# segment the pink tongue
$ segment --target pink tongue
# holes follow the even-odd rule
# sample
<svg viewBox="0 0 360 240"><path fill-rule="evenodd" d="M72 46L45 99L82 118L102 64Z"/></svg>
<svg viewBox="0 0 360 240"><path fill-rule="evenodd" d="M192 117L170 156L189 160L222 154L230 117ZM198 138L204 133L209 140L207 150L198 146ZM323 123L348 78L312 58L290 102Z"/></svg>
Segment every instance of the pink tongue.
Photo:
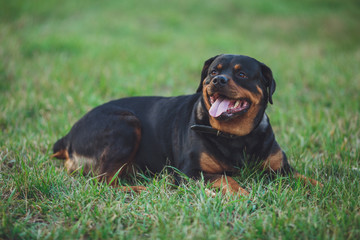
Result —
<svg viewBox="0 0 360 240"><path fill-rule="evenodd" d="M226 99L219 97L212 105L210 109L209 108L209 113L212 117L216 117L220 116L223 112L226 112L230 103L230 101Z"/></svg>

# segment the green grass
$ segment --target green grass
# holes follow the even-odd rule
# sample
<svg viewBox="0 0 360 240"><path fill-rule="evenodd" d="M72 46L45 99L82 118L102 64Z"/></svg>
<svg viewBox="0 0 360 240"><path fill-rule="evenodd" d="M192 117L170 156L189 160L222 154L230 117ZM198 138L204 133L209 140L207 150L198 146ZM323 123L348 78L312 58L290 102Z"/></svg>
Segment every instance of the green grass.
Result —
<svg viewBox="0 0 360 240"><path fill-rule="evenodd" d="M360 30L360 4L356 1L315 0L295 1L278 0L270 1L190 1L114 1L32 1L0 1L0 239L137 239L141 238L166 239L360 239L360 152ZM149 190L138 194L120 192L91 178L67 175L60 161L50 160L52 144L69 130L74 122L93 107L112 99L137 95L166 95L193 94L199 82L200 72L204 60L220 53L246 54L256 58L272 68L277 84L273 105L269 107L268 112L279 143L287 153L290 163L303 174L321 181L325 185L323 189L303 186L294 179L281 177L270 179L258 172L243 169L235 179L251 193L251 197L223 196L219 193L213 198L206 195L206 189L201 182L190 181L177 188L173 188L168 174L160 174L154 178L138 177L139 184L145 184Z"/></svg>

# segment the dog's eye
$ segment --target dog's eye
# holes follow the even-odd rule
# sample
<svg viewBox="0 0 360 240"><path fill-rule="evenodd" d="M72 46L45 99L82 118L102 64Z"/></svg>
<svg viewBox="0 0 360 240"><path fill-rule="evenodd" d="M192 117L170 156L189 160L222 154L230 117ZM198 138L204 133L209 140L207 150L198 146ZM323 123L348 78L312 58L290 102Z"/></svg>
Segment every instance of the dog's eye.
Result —
<svg viewBox="0 0 360 240"><path fill-rule="evenodd" d="M218 71L216 70L212 70L210 73L211 76L214 76L218 74Z"/></svg>
<svg viewBox="0 0 360 240"><path fill-rule="evenodd" d="M242 72L239 72L237 75L241 78L247 78L246 74Z"/></svg>

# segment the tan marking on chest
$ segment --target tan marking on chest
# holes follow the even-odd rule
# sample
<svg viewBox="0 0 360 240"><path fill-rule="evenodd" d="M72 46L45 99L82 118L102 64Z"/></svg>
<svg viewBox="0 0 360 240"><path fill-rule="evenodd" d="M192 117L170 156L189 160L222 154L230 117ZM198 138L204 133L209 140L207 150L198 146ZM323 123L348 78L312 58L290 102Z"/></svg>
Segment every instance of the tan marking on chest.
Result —
<svg viewBox="0 0 360 240"><path fill-rule="evenodd" d="M282 167L283 165L283 154L281 150L280 150L275 153L270 155L264 162L263 164L264 168L268 169L272 171L276 171Z"/></svg>
<svg viewBox="0 0 360 240"><path fill-rule="evenodd" d="M232 171L236 170L232 167L220 162L220 161L217 160L212 156L204 152L200 154L200 162L199 160L201 170L205 172L205 173L209 173L213 174L218 173L222 173L226 171Z"/></svg>

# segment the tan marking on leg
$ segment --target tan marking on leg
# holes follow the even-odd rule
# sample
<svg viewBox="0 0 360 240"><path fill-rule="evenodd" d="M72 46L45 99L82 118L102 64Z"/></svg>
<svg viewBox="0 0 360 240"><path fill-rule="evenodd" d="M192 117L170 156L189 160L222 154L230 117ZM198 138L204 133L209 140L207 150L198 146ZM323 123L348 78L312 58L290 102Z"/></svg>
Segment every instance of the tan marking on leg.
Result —
<svg viewBox="0 0 360 240"><path fill-rule="evenodd" d="M234 171L234 168L231 167L226 165L227 164L222 163L211 156L207 153L203 152L204 153L201 153L199 162L201 170L206 173L216 174L217 173L223 173L226 171Z"/></svg>
<svg viewBox="0 0 360 240"><path fill-rule="evenodd" d="M308 185L307 184L309 183L313 185L314 186L318 186L322 187L325 186L321 183L313 179L306 177L305 176L298 173L296 173L295 172L294 177L302 180L304 184Z"/></svg>
<svg viewBox="0 0 360 240"><path fill-rule="evenodd" d="M85 157L73 152L71 158L66 159L64 165L67 170L68 173L70 174L75 171L80 169L83 168L82 172L84 176L90 173L94 173L95 175L99 173L98 164L97 160L94 158Z"/></svg>
<svg viewBox="0 0 360 240"><path fill-rule="evenodd" d="M65 149L63 149L51 155L50 158L66 159L70 158L69 157L68 151Z"/></svg>
<svg viewBox="0 0 360 240"><path fill-rule="evenodd" d="M263 167L271 171L276 171L280 169L283 165L283 154L281 150L280 150L275 153L270 155L263 163Z"/></svg>
<svg viewBox="0 0 360 240"><path fill-rule="evenodd" d="M216 195L216 192L214 190L206 189L205 188L205 193L208 197L212 197L213 199Z"/></svg>
<svg viewBox="0 0 360 240"><path fill-rule="evenodd" d="M213 188L217 188L221 190L222 192L222 194L226 194L227 192L234 195L237 194L244 195L242 196L247 196L250 194L245 189L241 188L239 184L232 178L227 176L221 176L221 177L211 181L212 185Z"/></svg>
<svg viewBox="0 0 360 240"><path fill-rule="evenodd" d="M67 150L65 149L63 149L57 152L52 155L51 154L51 158L65 159L63 160L65 160L64 165L64 166L67 170L67 173L70 174L76 170L77 168L78 170L78 165L71 159L70 158Z"/></svg>
<svg viewBox="0 0 360 240"><path fill-rule="evenodd" d="M68 175L69 174L73 173L77 168L78 170L78 167L76 163L69 158L64 162L64 166L67 170Z"/></svg>
<svg viewBox="0 0 360 240"><path fill-rule="evenodd" d="M119 191L127 192L131 192L140 193L142 191L146 190L147 188L143 186L119 186L121 187L117 187L121 190Z"/></svg>

